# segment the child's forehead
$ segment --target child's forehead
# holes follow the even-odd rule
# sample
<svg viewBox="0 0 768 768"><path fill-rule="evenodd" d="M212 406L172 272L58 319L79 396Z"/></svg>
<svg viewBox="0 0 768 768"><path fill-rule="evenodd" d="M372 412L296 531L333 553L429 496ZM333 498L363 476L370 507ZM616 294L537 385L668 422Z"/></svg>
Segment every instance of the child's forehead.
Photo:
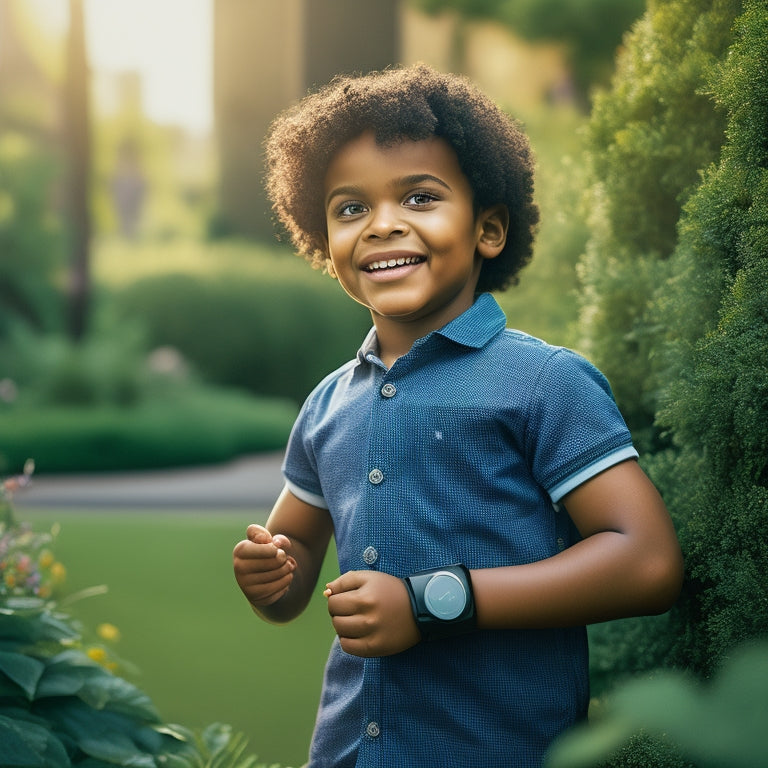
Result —
<svg viewBox="0 0 768 768"><path fill-rule="evenodd" d="M415 139L404 136L384 142L378 141L373 131L367 130L342 143L332 156L326 170L326 183L330 175L336 175L340 172L353 175L357 173L362 174L373 164L380 165L386 168L397 166L399 170L410 168L415 173L420 173L427 167L435 167L448 174L463 173L460 168L458 156L453 147L447 140L434 134L422 139Z"/></svg>

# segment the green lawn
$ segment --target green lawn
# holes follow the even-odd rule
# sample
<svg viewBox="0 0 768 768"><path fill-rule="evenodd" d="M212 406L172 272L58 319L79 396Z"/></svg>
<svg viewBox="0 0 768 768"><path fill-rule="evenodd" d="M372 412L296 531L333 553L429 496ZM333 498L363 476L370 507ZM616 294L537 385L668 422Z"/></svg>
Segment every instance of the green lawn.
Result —
<svg viewBox="0 0 768 768"><path fill-rule="evenodd" d="M20 517L31 522L37 531L59 522L61 529L54 550L67 569L67 593L105 583L109 592L77 602L67 609L91 631L102 621L116 625L123 635L116 647L119 656L137 669L118 671L150 695L164 720L195 728L214 722L226 722L249 736L249 747L262 761L297 767L305 762L320 690L323 668L333 633L320 589L304 615L289 625L272 627L254 616L236 586L231 567L231 551L249 523L263 521L264 513L118 511L88 512L23 511ZM321 577L323 584L338 572L332 552Z"/></svg>

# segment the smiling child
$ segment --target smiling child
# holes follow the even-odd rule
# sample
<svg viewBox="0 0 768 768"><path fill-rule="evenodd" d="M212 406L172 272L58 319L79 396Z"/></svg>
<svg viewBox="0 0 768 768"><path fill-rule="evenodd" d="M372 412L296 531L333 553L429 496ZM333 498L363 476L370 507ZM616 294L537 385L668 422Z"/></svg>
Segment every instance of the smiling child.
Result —
<svg viewBox="0 0 768 768"><path fill-rule="evenodd" d="M284 461L285 486L265 526L252 525L234 551L235 578L256 613L269 622L288 622L303 610L314 592L331 535L336 541L341 575L324 589L337 637L331 648L310 756L310 768L368 766L420 768L538 766L554 738L585 716L589 697L586 623L668 610L679 592L683 569L676 537L663 501L637 463L637 453L603 375L577 354L506 328L506 319L491 293L513 285L530 256L538 212L533 200L532 162L527 140L514 122L465 79L419 66L336 80L276 119L267 142L268 188L277 214L300 252L339 281L348 296L370 309L373 326L354 359L325 378L307 399L294 427Z"/></svg>

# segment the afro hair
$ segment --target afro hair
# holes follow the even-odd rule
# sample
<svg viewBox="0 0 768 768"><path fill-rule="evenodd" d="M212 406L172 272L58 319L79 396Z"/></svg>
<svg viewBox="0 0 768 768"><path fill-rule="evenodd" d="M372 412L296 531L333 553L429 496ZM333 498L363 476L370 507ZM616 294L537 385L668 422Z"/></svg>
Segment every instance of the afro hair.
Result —
<svg viewBox="0 0 768 768"><path fill-rule="evenodd" d="M528 141L518 124L464 77L438 72L424 65L411 67L389 69L362 76L339 76L280 115L272 124L266 140L266 189L276 215L298 252L318 268L325 268L328 256L325 243L326 225L323 197L324 178L331 159L341 147L364 132L372 130L379 145L390 145L405 139L420 141L436 135L450 143L473 190L475 209L480 210L502 203L509 210L510 224L505 248L497 258L484 262L476 291L503 290L518 281L518 273L531 259L535 228L540 216L533 198L533 162Z"/></svg>

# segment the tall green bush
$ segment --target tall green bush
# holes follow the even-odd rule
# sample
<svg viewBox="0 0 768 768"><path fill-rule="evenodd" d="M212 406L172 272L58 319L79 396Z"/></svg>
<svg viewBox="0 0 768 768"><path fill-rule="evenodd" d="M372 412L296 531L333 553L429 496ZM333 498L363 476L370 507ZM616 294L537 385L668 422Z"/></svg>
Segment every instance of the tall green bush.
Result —
<svg viewBox="0 0 768 768"><path fill-rule="evenodd" d="M595 628L604 669L636 672L660 664L708 676L746 641L768 637L768 435L768 200L768 7L763 0L746 0L742 5L724 1L698 7L687 1L652 7L638 29L649 29L662 17L675 22L655 27L659 50L689 51L688 62L699 61L697 92L711 100L711 110L701 112L713 142L722 125L722 142L701 172L699 185L679 188L677 221L664 254L661 249L633 252L632 243L662 229L641 223L647 216L640 197L629 197L612 177L620 173L610 157L616 146L607 133L605 155L594 167L603 170L596 183L605 216L584 266L593 316L589 330L596 355L617 381L626 403L631 401L631 377L638 374L634 397L643 399L644 412L633 411L635 429L657 429L669 442L646 440L646 464L675 517L686 561L686 589L670 616L624 624L625 640L612 655L605 640L618 628ZM690 119L690 94L680 93L680 103L669 103L666 135L657 135L659 149L671 159L690 145L672 128ZM622 257L637 253L638 271L656 275L652 280L633 281L631 260L610 272L617 261L608 245L623 246ZM608 321L620 315L608 311L626 302L640 284L628 325ZM656 177L660 190L666 177L655 153L649 152L647 184ZM664 75L655 94L663 99L676 72L659 66ZM631 91L636 73L626 70L618 83L619 105L622 90ZM641 139L647 132L625 114L627 128ZM633 766L633 761L617 756L611 766ZM629 344L638 333L645 335L645 345ZM687 124L686 129L701 136L705 129ZM639 153L631 172L642 172ZM642 648L625 639L642 636ZM693 44L704 46L704 54L694 54ZM642 60L642 49L626 53ZM618 357L611 366L608 349Z"/></svg>
<svg viewBox="0 0 768 768"><path fill-rule="evenodd" d="M709 168L702 185L686 206L681 228L681 240L673 259L677 279L660 289L658 318L676 331L670 335L665 375L666 403L659 416L660 425L672 432L678 451L669 465L675 475L689 482L672 497L680 517L690 579L695 586L687 603L686 623L695 619L695 632L678 626L677 660L707 675L738 642L768 635L768 367L768 77L768 9L765 2L749 0L733 28L733 45L711 77L714 97L728 115L727 138L719 163Z"/></svg>
<svg viewBox="0 0 768 768"><path fill-rule="evenodd" d="M589 353L608 375L643 454L643 460L663 494L678 526L688 573L683 596L670 616L595 627L591 631L598 654L598 679L649 669L655 665L680 666L707 676L742 641L768 635L768 490L768 440L764 427L768 413L768 262L768 83L764 75L768 54L768 11L765 2L721 0L709 3L678 1L653 4L628 39L612 91L599 98L591 126L593 233L581 269L586 291L582 312Z"/></svg>
<svg viewBox="0 0 768 768"><path fill-rule="evenodd" d="M716 159L723 140L724 119L708 94L707 72L723 55L730 41L730 26L740 7L738 0L674 0L652 4L627 37L610 91L597 96L588 131L588 156L592 181L588 193L591 234L580 268L583 287L581 326L585 338L578 344L608 376L618 402L642 451L655 446L659 438L653 427L657 396L654 353L663 330L648 310L655 288L669 276L668 260L677 243L677 224L683 204L699 183L700 171Z"/></svg>

